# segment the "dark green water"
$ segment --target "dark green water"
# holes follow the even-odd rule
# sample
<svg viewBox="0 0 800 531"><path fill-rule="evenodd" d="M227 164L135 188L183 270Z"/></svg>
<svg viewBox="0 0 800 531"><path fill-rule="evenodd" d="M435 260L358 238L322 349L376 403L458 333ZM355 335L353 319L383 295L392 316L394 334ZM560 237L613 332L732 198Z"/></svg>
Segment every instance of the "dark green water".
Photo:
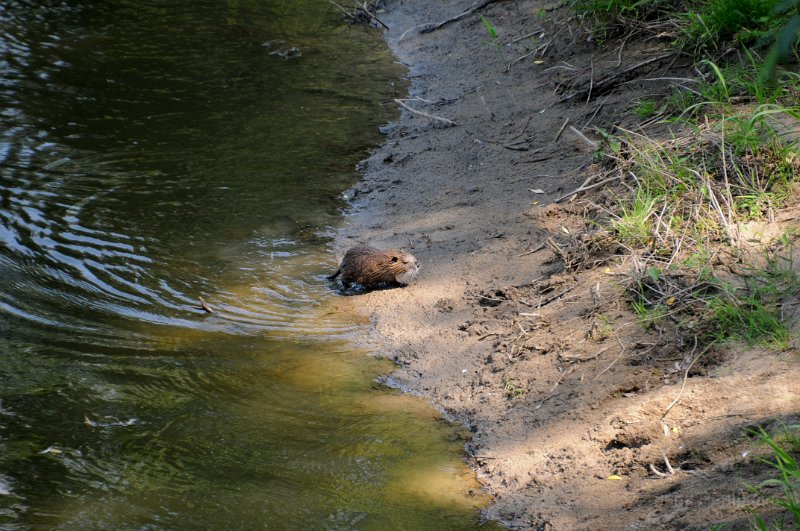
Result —
<svg viewBox="0 0 800 531"><path fill-rule="evenodd" d="M467 494L474 482L461 461L460 430L441 422L421 401L380 387L374 377L392 369L388 364L350 346L363 327L336 309L337 296L323 278L335 265L321 234L340 222L340 192L355 180L354 165L378 139L377 127L393 117L380 103L392 97L402 74L375 32L345 25L325 0L83 0L1 2L0 7L0 321L0 527L86 529L264 528L285 529L456 529L477 527L479 499ZM192 308L201 295L216 310L212 316Z"/></svg>

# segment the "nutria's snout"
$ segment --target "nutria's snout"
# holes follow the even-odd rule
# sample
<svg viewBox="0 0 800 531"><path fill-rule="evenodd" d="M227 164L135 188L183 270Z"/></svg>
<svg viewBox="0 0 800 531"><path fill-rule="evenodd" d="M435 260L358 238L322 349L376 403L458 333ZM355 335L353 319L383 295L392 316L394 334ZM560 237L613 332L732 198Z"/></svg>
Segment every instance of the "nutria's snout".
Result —
<svg viewBox="0 0 800 531"><path fill-rule="evenodd" d="M348 288L351 283L359 284L367 288L377 287L381 285L406 285L416 278L420 269L419 261L412 255L404 251L395 249L385 251L366 245L359 245L348 250L344 256L337 272L327 278L332 280L341 274L343 287Z"/></svg>

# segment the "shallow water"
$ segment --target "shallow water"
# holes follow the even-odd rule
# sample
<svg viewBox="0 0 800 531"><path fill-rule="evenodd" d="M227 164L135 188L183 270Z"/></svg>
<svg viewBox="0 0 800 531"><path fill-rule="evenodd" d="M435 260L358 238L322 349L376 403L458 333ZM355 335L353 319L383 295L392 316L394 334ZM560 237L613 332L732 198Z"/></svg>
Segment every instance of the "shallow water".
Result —
<svg viewBox="0 0 800 531"><path fill-rule="evenodd" d="M51 1L3 2L0 9L0 278L0 526L6 529L38 526L72 528L468 528L478 526L473 480L461 460L464 433L440 420L423 402L374 384L375 376L391 371L391 365L351 346L364 325L340 311L325 276L335 265L322 234L341 221L341 191L357 178L353 166L379 138L376 127L392 118L394 110L381 104L401 91L401 73L375 32L344 25L329 3L317 0ZM210 315L194 308L201 296L216 312Z"/></svg>

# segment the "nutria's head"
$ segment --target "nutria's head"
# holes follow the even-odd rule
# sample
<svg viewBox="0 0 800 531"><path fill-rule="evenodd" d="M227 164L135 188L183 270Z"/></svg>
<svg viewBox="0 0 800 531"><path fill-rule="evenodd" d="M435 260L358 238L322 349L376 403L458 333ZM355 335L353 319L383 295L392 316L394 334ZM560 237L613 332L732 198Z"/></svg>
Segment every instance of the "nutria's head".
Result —
<svg viewBox="0 0 800 531"><path fill-rule="evenodd" d="M411 254L401 250L391 250L385 252L390 256L388 269L395 275L395 282L402 284L407 284L416 278L420 268L418 260Z"/></svg>

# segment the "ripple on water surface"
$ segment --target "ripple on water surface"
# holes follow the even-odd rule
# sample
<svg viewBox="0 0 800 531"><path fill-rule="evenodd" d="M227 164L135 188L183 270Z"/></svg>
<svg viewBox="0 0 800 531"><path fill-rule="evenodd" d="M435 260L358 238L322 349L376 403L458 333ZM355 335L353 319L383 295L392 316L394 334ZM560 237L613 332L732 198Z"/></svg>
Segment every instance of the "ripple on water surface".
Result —
<svg viewBox="0 0 800 531"><path fill-rule="evenodd" d="M0 526L8 529L40 526L69 528L468 528L476 525L472 483L461 459L463 432L444 423L418 399L400 396L373 383L392 366L353 348L346 340L363 329L340 311L324 277L336 266L321 235L340 220L340 192L356 179L352 167L378 139L377 126L391 119L380 103L394 96L394 83L402 74L369 29L343 25L333 6L316 0L280 1L40 0L0 4L0 280ZM202 296L215 311L211 315L195 308Z"/></svg>

